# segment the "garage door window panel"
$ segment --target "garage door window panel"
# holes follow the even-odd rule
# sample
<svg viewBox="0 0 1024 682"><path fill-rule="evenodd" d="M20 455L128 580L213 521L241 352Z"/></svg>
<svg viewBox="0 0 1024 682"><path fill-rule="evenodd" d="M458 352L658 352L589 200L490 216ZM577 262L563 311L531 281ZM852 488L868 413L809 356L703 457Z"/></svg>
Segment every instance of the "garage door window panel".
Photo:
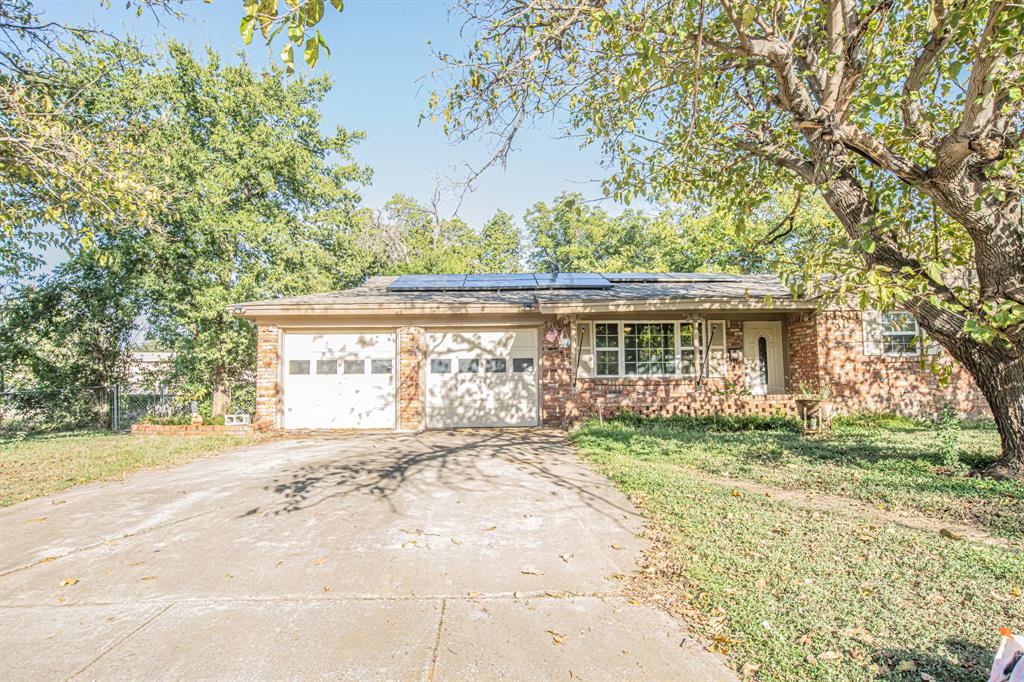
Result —
<svg viewBox="0 0 1024 682"><path fill-rule="evenodd" d="M343 366L344 370L344 374L352 375L365 373L365 364L364 360L360 359L358 360L345 360Z"/></svg>
<svg viewBox="0 0 1024 682"><path fill-rule="evenodd" d="M434 374L447 374L451 373L451 360L447 359L432 359L430 362L430 371Z"/></svg>
<svg viewBox="0 0 1024 682"><path fill-rule="evenodd" d="M310 374L310 360L290 360L288 364L288 373L291 375L306 375Z"/></svg>
<svg viewBox="0 0 1024 682"><path fill-rule="evenodd" d="M317 360L316 365L316 373L319 375L335 375L338 371L338 364L337 360Z"/></svg>
<svg viewBox="0 0 1024 682"><path fill-rule="evenodd" d="M380 375L389 375L393 373L393 360L390 358L376 358L371 360L371 374Z"/></svg>
<svg viewBox="0 0 1024 682"><path fill-rule="evenodd" d="M534 358L513 358L512 365L512 369L513 373L532 373L534 370Z"/></svg>
<svg viewBox="0 0 1024 682"><path fill-rule="evenodd" d="M503 374L507 372L507 361L503 358L490 358L485 360L485 373L492 374Z"/></svg>
<svg viewBox="0 0 1024 682"><path fill-rule="evenodd" d="M469 359L463 358L458 360L458 373L470 373L475 374L480 372L480 366L479 359Z"/></svg>

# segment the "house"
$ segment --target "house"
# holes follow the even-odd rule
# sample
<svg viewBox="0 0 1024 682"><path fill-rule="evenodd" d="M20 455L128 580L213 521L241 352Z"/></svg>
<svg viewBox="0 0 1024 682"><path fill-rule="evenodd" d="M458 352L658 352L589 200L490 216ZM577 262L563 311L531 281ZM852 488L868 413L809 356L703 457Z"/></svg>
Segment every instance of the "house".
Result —
<svg viewBox="0 0 1024 682"><path fill-rule="evenodd" d="M944 384L927 368L916 324L908 314L818 308L813 301L794 299L776 276L706 273L563 273L551 274L374 276L361 286L337 292L232 305L231 312L258 326L256 418L286 429L353 428L401 429L522 426L569 426L589 416L612 416L625 409L642 415L709 414L796 414L795 400L800 389L831 385L839 410L932 415L948 400L967 417L985 414L988 406L968 375L955 366Z"/></svg>

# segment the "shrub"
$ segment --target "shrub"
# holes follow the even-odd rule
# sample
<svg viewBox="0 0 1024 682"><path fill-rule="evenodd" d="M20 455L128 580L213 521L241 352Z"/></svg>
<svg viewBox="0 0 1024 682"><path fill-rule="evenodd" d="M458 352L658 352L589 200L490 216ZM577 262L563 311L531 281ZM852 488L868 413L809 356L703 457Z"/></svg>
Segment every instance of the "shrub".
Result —
<svg viewBox="0 0 1024 682"><path fill-rule="evenodd" d="M165 416L149 414L140 417L137 423L157 425L187 425L191 424L191 415L183 415ZM203 425L224 425L224 417L203 417Z"/></svg>
<svg viewBox="0 0 1024 682"><path fill-rule="evenodd" d="M799 420L778 414L769 417L758 415L710 415L698 416L678 415L670 417L659 417L647 418L625 410L615 418L618 422L637 427L644 426L660 427L688 431L725 432L758 431L781 431L802 432L802 427Z"/></svg>
<svg viewBox="0 0 1024 682"><path fill-rule="evenodd" d="M945 402L936 420L936 426L938 434L940 460L943 466L954 471L961 470L964 466L960 458L960 440L961 424L955 410L950 403Z"/></svg>

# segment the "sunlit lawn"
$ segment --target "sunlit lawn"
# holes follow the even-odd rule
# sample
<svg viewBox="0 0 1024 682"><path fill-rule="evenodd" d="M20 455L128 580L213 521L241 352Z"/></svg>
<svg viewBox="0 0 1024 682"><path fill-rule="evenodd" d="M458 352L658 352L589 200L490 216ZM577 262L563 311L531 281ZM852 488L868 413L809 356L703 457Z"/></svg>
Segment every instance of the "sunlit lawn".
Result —
<svg viewBox="0 0 1024 682"><path fill-rule="evenodd" d="M130 473L141 469L182 464L233 447L253 442L252 436L219 435L179 437L169 436L135 436L97 431L81 431L70 433L57 433L12 435L0 433L0 508L31 498L54 493L84 483L119 479Z"/></svg>
<svg viewBox="0 0 1024 682"><path fill-rule="evenodd" d="M929 427L900 421L889 425L842 426L830 437L813 441L791 432L700 433L662 426L590 423L573 437L584 454L635 500L660 530L650 564L655 570L637 584L690 618L707 643L728 653L734 665L752 680L984 680L998 641L997 627L1024 628L1024 488L1020 484L949 476L937 467L936 440ZM938 519L956 518L1013 541L1013 548L996 547L858 516L855 505L844 511L820 511L705 480L726 475L782 488L840 495ZM967 459L979 463L995 456L998 441L991 426L963 431Z"/></svg>

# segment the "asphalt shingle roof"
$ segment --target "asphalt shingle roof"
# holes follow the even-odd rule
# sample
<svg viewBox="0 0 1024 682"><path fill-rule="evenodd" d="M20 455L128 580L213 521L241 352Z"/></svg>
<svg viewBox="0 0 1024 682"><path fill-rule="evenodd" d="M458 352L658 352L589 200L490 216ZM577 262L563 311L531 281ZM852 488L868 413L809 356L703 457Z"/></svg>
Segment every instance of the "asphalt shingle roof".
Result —
<svg viewBox="0 0 1024 682"><path fill-rule="evenodd" d="M362 286L339 291L240 304L246 307L335 306L361 307L379 305L412 304L450 304L454 305L481 304L512 304L626 301L654 299L681 299L685 300L762 299L769 296L778 301L793 300L787 287L775 275L727 275L715 276L711 273L693 273L691 278L680 277L671 281L641 282L614 282L607 288L460 290L389 290L388 286L398 278L391 276L370 277ZM692 273L672 273L679 276Z"/></svg>

